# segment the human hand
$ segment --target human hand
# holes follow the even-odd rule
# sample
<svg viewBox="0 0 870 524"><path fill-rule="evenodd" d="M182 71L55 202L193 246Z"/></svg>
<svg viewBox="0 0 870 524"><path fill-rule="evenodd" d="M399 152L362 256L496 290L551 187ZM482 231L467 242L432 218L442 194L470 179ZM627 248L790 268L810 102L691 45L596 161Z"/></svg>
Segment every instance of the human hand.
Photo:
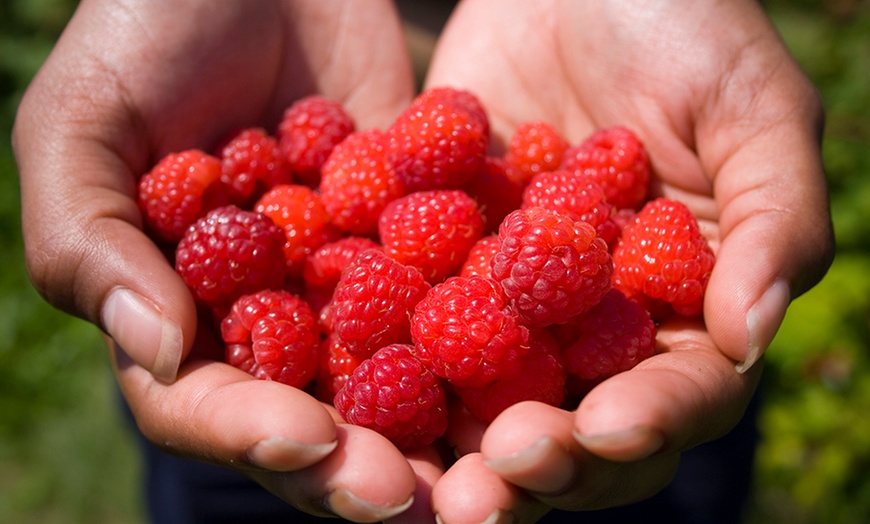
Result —
<svg viewBox="0 0 870 524"><path fill-rule="evenodd" d="M494 136L503 146L519 122L545 119L575 144L599 128L622 124L638 133L651 156L657 194L681 200L695 212L718 257L707 288L703 319L677 319L660 326L658 341L662 353L596 387L572 413L527 402L505 412L488 428L469 429L463 440L480 444L480 453L469 453L446 473L433 492L434 507L445 522L479 522L500 509L528 521L552 507L575 510L622 505L653 494L671 480L680 452L724 434L740 419L759 380L761 355L773 338L791 299L813 286L828 269L834 250L819 143L823 117L819 97L790 56L757 2L748 1L701 3L687 0L653 4L633 1L541 2L467 0L458 7L438 44L427 79L427 86L450 85L474 91L489 112Z"/></svg>
<svg viewBox="0 0 870 524"><path fill-rule="evenodd" d="M13 137L21 178L24 234L28 268L36 289L53 305L98 325L111 337L118 382L142 432L152 441L174 452L243 470L293 505L312 513L335 513L357 520L380 520L405 506L416 485L408 460L376 433L335 424L329 410L298 390L259 381L224 364L192 357L192 349L216 344L198 331L193 298L157 246L146 237L135 198L137 178L168 152L194 148L209 150L230 131L252 125L273 128L293 100L318 92L341 102L362 127L387 125L410 100L414 88L398 20L390 2L378 0L359 2L139 2L92 0L83 2L20 104Z"/></svg>

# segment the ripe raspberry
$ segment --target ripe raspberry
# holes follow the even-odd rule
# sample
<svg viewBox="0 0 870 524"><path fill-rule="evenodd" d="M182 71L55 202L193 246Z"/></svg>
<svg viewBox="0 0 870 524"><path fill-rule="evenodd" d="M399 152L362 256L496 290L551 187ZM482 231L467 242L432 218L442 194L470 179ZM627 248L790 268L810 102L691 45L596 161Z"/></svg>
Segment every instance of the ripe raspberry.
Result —
<svg viewBox="0 0 870 524"><path fill-rule="evenodd" d="M489 235L479 240L471 249L463 265L460 269L458 276L465 277L476 275L487 278L491 278L492 271L491 264L492 259L500 248L500 240L498 235Z"/></svg>
<svg viewBox="0 0 870 524"><path fill-rule="evenodd" d="M630 369L643 360L652 356L656 350L656 328L648 312L616 289L612 290L591 310L555 328L555 332L562 348L561 352L566 372L587 381L600 380Z"/></svg>
<svg viewBox="0 0 870 524"><path fill-rule="evenodd" d="M210 201L209 193L221 176L221 164L219 159L198 150L187 150L182 152L170 154L164 157L147 173L140 180L138 186L138 202L149 234L156 239L176 244L184 235L188 227L217 204Z"/></svg>
<svg viewBox="0 0 870 524"><path fill-rule="evenodd" d="M530 121L521 123L517 126L509 143L505 157L506 161L513 167L517 182L523 185L527 184L533 176L544 172L557 170L562 162L563 155L570 145L549 123L542 121Z"/></svg>
<svg viewBox="0 0 870 524"><path fill-rule="evenodd" d="M267 217L258 213L242 210L234 206L225 206L212 211L192 225L177 246L175 261L176 270L191 290L197 302L211 308L218 314L227 310L240 297L260 290L281 288L284 281L282 246L284 242L282 231Z"/></svg>
<svg viewBox="0 0 870 524"><path fill-rule="evenodd" d="M373 236L377 233L378 217L388 203L405 194L404 190L395 172L387 166L385 159L386 138L382 131L373 129L366 131L352 134L336 146L322 168L322 176L320 184L321 198L335 225L341 229L352 234Z"/></svg>
<svg viewBox="0 0 870 524"><path fill-rule="evenodd" d="M600 130L589 137L578 146L570 148L564 154L561 168L589 177L598 182L604 188L608 202L616 208L639 208L646 200L650 175L650 168L645 147L633 132L623 127L613 127Z"/></svg>
<svg viewBox="0 0 870 524"><path fill-rule="evenodd" d="M276 186L262 196L254 206L254 210L271 218L285 232L284 253L287 272L290 277L301 277L305 259L311 252L326 243L340 238L340 232L330 223L330 217L323 204L318 193L306 186L293 184Z"/></svg>
<svg viewBox="0 0 870 524"><path fill-rule="evenodd" d="M575 220L555 212L536 207L512 212L503 222L500 228L501 247L492 262L492 277L501 284L514 307L529 326L543 326L562 322L593 307L609 290L613 265L605 243L588 223Z"/></svg>
<svg viewBox="0 0 870 524"><path fill-rule="evenodd" d="M248 207L265 191L277 185L290 183L292 175L279 150L276 139L268 135L261 128L248 128L241 131L232 137L221 150L221 183L226 186L232 202L241 207Z"/></svg>
<svg viewBox="0 0 870 524"><path fill-rule="evenodd" d="M306 302L282 290L266 290L239 298L233 305L230 313L221 324L221 334L226 346L226 362L260 379L277 381L298 388L304 388L314 377L317 369L318 359L319 332L316 320Z"/></svg>
<svg viewBox="0 0 870 524"><path fill-rule="evenodd" d="M335 396L335 407L347 422L372 429L384 435L402 451L430 444L443 434L447 427L447 411L445 391L438 378L434 375L414 356L408 344L393 344L382 348L358 366L345 385Z"/></svg>
<svg viewBox="0 0 870 524"><path fill-rule="evenodd" d="M335 334L331 332L321 344L320 359L320 364L318 368L315 390L316 395L319 400L332 404L336 394L345 384L358 366L360 361L350 354Z"/></svg>
<svg viewBox="0 0 870 524"><path fill-rule="evenodd" d="M520 319L510 307L500 287L492 280L477 276L467 278L453 277L433 287L417 305L411 321L411 332L416 354L435 374L455 384L470 387L481 387L500 377L517 372L520 359L529 349L528 329L520 324Z"/></svg>
<svg viewBox="0 0 870 524"><path fill-rule="evenodd" d="M310 287L318 287L334 288L338 282L342 272L353 260L359 253L367 249L380 249L380 245L368 238L352 236L348 236L325 244L316 249L305 261L303 273L305 284Z"/></svg>
<svg viewBox="0 0 870 524"><path fill-rule="evenodd" d="M561 406L566 396L566 375L558 353L558 347L551 335L541 330L537 330L530 336L530 350L520 358L521 371L507 377L500 378L489 384L478 388L456 387L455 391L466 408L473 416L486 423L490 423L503 411L512 405L524 401L532 400L555 406Z"/></svg>
<svg viewBox="0 0 870 524"><path fill-rule="evenodd" d="M437 86L428 88L421 93L412 101L412 105L417 104L423 105L441 102L460 108L468 113L479 125L483 127L484 134L488 136L490 128L488 117L485 109L478 98L472 92L465 90L449 86Z"/></svg>
<svg viewBox="0 0 870 524"><path fill-rule="evenodd" d="M352 236L348 236L323 245L313 252L305 259L303 271L303 278L305 286L304 295L314 311L320 311L331 299L342 272L353 260L359 253L367 249L381 249L379 244L368 238Z"/></svg>
<svg viewBox="0 0 870 524"><path fill-rule="evenodd" d="M609 246L614 244L620 232L619 228L612 218L612 206L607 202L604 190L598 182L565 170L544 172L534 176L524 191L522 208L541 207L566 215L576 220L582 220L592 225Z"/></svg>
<svg viewBox="0 0 870 524"><path fill-rule="evenodd" d="M699 229L696 218L682 202L661 197L646 204L630 223L626 225L613 253L614 266L613 285L631 299L638 295L670 304L676 312L682 315L692 316L702 313L704 293L714 265L714 254Z"/></svg>
<svg viewBox="0 0 870 524"><path fill-rule="evenodd" d="M413 193L393 201L385 208L379 219L379 230L381 242L387 255L404 264L417 268L430 283L440 282L455 272L465 260L471 248L483 235L484 223L475 201L461 190L433 190Z"/></svg>
<svg viewBox="0 0 870 524"><path fill-rule="evenodd" d="M456 189L462 187L476 176L484 167L488 142L488 126L482 122L480 113L470 108L464 97L448 96L446 92L435 96L423 93L401 114L387 131L388 142L387 161L393 168L408 193L416 191L436 189Z"/></svg>
<svg viewBox="0 0 870 524"><path fill-rule="evenodd" d="M496 157L487 157L485 167L471 182L462 188L466 193L476 201L484 219L486 232L496 232L500 223L507 214L521 206L524 186L515 181L516 176L509 173L514 170L504 159Z"/></svg>
<svg viewBox="0 0 870 524"><path fill-rule="evenodd" d="M424 296L430 287L418 270L391 259L380 250L370 249L359 253L342 275L337 285L323 322L327 332L334 332L350 354L359 359L367 358L379 348L389 344L410 342L410 319L416 305Z"/></svg>
<svg viewBox="0 0 870 524"><path fill-rule="evenodd" d="M277 134L280 148L293 173L301 183L315 188L320 182L320 169L335 146L355 130L355 123L340 103L319 95L312 95L298 100L285 110L282 120L279 125Z"/></svg>

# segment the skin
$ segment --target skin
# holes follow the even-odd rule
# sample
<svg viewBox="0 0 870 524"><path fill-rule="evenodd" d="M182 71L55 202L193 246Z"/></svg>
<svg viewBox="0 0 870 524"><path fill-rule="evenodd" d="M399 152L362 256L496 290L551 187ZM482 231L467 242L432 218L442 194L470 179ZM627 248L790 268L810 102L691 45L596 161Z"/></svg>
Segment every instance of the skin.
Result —
<svg viewBox="0 0 870 524"><path fill-rule="evenodd" d="M619 505L649 497L670 482L682 451L727 433L741 417L761 375L760 357L778 328L790 300L814 285L829 267L834 249L820 149L823 116L818 94L794 62L757 3L750 1L591 2L464 0L441 35L427 78L427 85L455 85L475 92L491 115L495 153L504 147L517 123L529 120L548 120L573 144L600 128L621 124L634 130L646 144L658 182L653 194L680 199L690 205L717 253L717 262L706 293L704 319L678 319L659 326L660 354L594 388L573 413L530 402L512 407L487 428L454 429L458 442L480 441L479 457L464 464L462 477L448 473L434 489L434 507L444 523L503 521L509 515L529 523L549 507L581 511ZM485 483L494 471L510 484Z"/></svg>
<svg viewBox="0 0 870 524"><path fill-rule="evenodd" d="M301 96L320 93L342 102L361 128L386 125L411 101L413 80L397 14L390 2L378 0L355 2L292 1L283 2L211 1L153 2L85 0L81 5L21 102L12 137L20 172L27 265L36 289L52 304L101 326L108 334L118 382L144 435L170 452L242 470L298 508L314 514L336 514L360 521L378 521L405 507L417 487L416 476L407 459L381 436L361 428L337 424L328 409L300 391L255 380L229 366L196 357L217 342L198 335L193 299L158 248L145 236L135 200L136 180L168 152L192 148L211 149L231 131L253 124L274 130L284 109Z"/></svg>
<svg viewBox="0 0 870 524"><path fill-rule="evenodd" d="M426 448L405 456L374 432L342 424L333 410L296 390L257 380L227 365L199 357L217 345L199 330L191 296L157 247L145 237L134 197L137 178L167 152L196 147L208 150L233 130L253 124L273 129L285 107L302 96L318 92L344 103L360 128L388 125L414 95L411 70L393 4L382 0L255 2L177 2L170 8L160 2L84 0L21 103L12 138L20 170L27 266L35 286L50 303L97 325L106 331L118 382L144 435L170 452L241 470L295 507L318 515L340 515L355 521L429 522L437 512L442 522L533 521L553 507L576 510L611 507L650 496L671 481L681 451L724 434L740 419L761 375L760 356L775 333L790 300L817 283L831 262L833 245L819 145L823 112L816 92L791 59L759 7L750 0L646 3L613 0L588 2L463 0L438 43L426 85L448 84L473 90L490 113L496 154L519 121L546 119L574 144L599 127L620 124L634 129L647 145L658 182L655 193L684 200L698 216L718 255L702 319L670 321L658 332L661 354L595 388L573 412L527 402L513 407L486 428L458 414L448 436L463 457L446 470L436 449Z"/></svg>

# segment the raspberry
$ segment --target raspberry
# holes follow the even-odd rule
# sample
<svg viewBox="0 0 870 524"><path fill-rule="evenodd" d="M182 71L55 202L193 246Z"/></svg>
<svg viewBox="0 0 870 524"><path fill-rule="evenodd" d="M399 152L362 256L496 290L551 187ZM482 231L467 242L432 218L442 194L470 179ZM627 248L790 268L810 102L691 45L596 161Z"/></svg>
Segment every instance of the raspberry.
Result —
<svg viewBox="0 0 870 524"><path fill-rule="evenodd" d="M393 201L385 208L379 219L379 230L381 242L387 255L402 263L417 268L430 283L437 283L452 275L462 264L471 248L483 235L484 223L475 201L461 190L433 190L414 193Z"/></svg>
<svg viewBox="0 0 870 524"><path fill-rule="evenodd" d="M210 202L207 193L221 177L221 164L220 159L197 150L187 150L182 152L170 154L164 157L147 173L140 180L138 186L138 203L150 234L157 239L171 243L177 243L184 235L189 226L211 209L219 206Z"/></svg>
<svg viewBox="0 0 870 524"><path fill-rule="evenodd" d="M264 289L274 289L282 287L284 280L282 246L284 242L282 231L267 217L258 213L242 210L234 206L225 206L212 211L192 225L177 246L175 261L176 270L190 289L198 302L211 308L219 315L227 310L239 297Z"/></svg>
<svg viewBox="0 0 870 524"><path fill-rule="evenodd" d="M323 203L336 226L352 234L372 236L376 234L378 217L388 203L405 194L402 185L394 171L388 168L385 159L386 138L382 131L372 129L364 132L354 133L337 145L323 166L320 187Z"/></svg>
<svg viewBox="0 0 870 524"><path fill-rule="evenodd" d="M491 423L502 411L519 402L532 400L559 407L566 398L566 376L558 352L558 347L552 337L544 331L538 330L531 337L529 351L520 360L521 371L510 376L498 379L488 385L478 388L456 387L455 391L468 411L484 423Z"/></svg>
<svg viewBox="0 0 870 524"><path fill-rule="evenodd" d="M499 225L506 215L521 206L524 186L515 181L516 176L509 174L514 170L504 159L496 157L487 157L484 169L468 184L461 188L477 202L484 219L486 232L496 232Z"/></svg>
<svg viewBox="0 0 870 524"><path fill-rule="evenodd" d="M614 244L620 232L619 228L612 218L612 206L607 202L604 190L596 181L565 170L543 172L534 176L524 190L522 208L541 207L566 215L576 220L582 220L592 225L609 246Z"/></svg>
<svg viewBox="0 0 870 524"><path fill-rule="evenodd" d="M340 103L319 95L312 95L298 100L285 110L277 132L280 149L294 174L300 182L311 187L316 187L320 180L320 169L335 146L355 130L355 123Z"/></svg>
<svg viewBox="0 0 870 524"><path fill-rule="evenodd" d="M325 244L317 249L306 259L303 274L305 284L310 287L318 287L334 288L338 282L342 272L353 260L359 253L367 249L380 249L380 245L368 238L352 236L348 236Z"/></svg>
<svg viewBox="0 0 870 524"><path fill-rule="evenodd" d="M435 94L424 92L401 114L387 131L388 142L387 159L408 192L436 189L456 189L462 187L476 176L484 167L488 142L488 126L481 119L481 112L472 107L467 100L473 95L449 95L447 90Z"/></svg>
<svg viewBox="0 0 870 524"><path fill-rule="evenodd" d="M447 427L447 412L445 391L438 378L434 375L414 356L408 344L392 344L380 349L357 367L344 386L335 396L335 407L347 422L372 429L384 435L402 451L430 444L443 434Z"/></svg>
<svg viewBox="0 0 870 524"><path fill-rule="evenodd" d="M254 206L255 211L265 214L283 229L285 235L284 250L285 261L288 275L292 277L301 277L306 257L314 250L326 243L340 238L340 233L332 224L318 193L306 186L294 184L276 186L262 196Z"/></svg>
<svg viewBox="0 0 870 524"><path fill-rule="evenodd" d="M503 287L512 304L526 323L531 326L542 326L562 322L593 307L611 287L610 280L613 266L606 244L589 224L543 208L534 207L513 212L504 219L499 232L501 245L492 262L492 275Z"/></svg>
<svg viewBox="0 0 870 524"><path fill-rule="evenodd" d="M714 265L714 253L701 233L696 218L682 202L661 197L646 204L629 224L625 226L613 253L614 266L613 285L630 298L640 295L650 299L667 303L679 314L689 316L702 313L704 293Z"/></svg>
<svg viewBox="0 0 870 524"><path fill-rule="evenodd" d="M502 376L517 372L520 358L529 349L528 330L520 324L520 319L510 307L500 287L492 280L477 276L467 278L453 277L433 287L417 305L411 320L411 332L416 354L435 374L455 384L471 387L480 387Z"/></svg>
<svg viewBox="0 0 870 524"><path fill-rule="evenodd" d="M589 311L555 328L562 349L561 352L566 372L587 381L604 379L632 368L643 360L652 356L656 350L656 328L648 312L616 289L612 289L599 303Z"/></svg>
<svg viewBox="0 0 870 524"><path fill-rule="evenodd" d="M324 402L333 403L335 395L344 385L361 362L350 354L335 334L331 332L321 344L320 363L318 369L315 390L317 398Z"/></svg>
<svg viewBox="0 0 870 524"><path fill-rule="evenodd" d="M557 170L562 162L563 155L570 145L549 123L542 121L521 122L516 128L509 143L505 157L506 161L513 167L517 182L524 185L530 181L532 177L540 173Z"/></svg>
<svg viewBox="0 0 870 524"><path fill-rule="evenodd" d="M423 105L432 103L442 102L459 108L467 112L483 129L484 134L488 136L490 128L487 114L479 99L473 93L469 91L448 86L436 86L428 88L421 93L412 101L412 105L420 104Z"/></svg>
<svg viewBox="0 0 870 524"><path fill-rule="evenodd" d="M561 168L589 177L601 184L605 191L608 202L616 208L639 208L646 201L650 171L647 153L644 146L634 133L626 128L617 126L600 130L589 137L579 145L568 149L564 155Z"/></svg>
<svg viewBox="0 0 870 524"><path fill-rule="evenodd" d="M344 269L353 261L357 254L367 249L380 249L380 245L368 238L352 236L348 236L323 245L313 252L305 259L303 271L303 278L305 286L305 297L313 308L318 311L331 300L332 295Z"/></svg>
<svg viewBox="0 0 870 524"><path fill-rule="evenodd" d="M341 276L323 322L327 332L334 332L350 354L360 359L368 357L379 348L389 344L410 342L410 319L416 305L425 295L430 286L416 269L402 264L386 256L381 250L370 249L359 253Z"/></svg>
<svg viewBox="0 0 870 524"><path fill-rule="evenodd" d="M233 305L230 313L221 324L221 334L226 346L226 362L260 379L277 381L294 387L302 388L314 378L317 369L318 359L319 332L316 321L306 302L282 290L265 290L239 298Z"/></svg>
<svg viewBox="0 0 870 524"><path fill-rule="evenodd" d="M277 185L290 183L292 175L279 150L276 139L268 135L261 128L247 128L234 135L221 150L221 182L226 186L232 202L241 207L247 207L265 191Z"/></svg>
<svg viewBox="0 0 870 524"><path fill-rule="evenodd" d="M491 264L492 259L500 248L500 240L498 235L489 235L479 240L472 248L459 272L459 276L466 278L475 275L490 278L492 273Z"/></svg>

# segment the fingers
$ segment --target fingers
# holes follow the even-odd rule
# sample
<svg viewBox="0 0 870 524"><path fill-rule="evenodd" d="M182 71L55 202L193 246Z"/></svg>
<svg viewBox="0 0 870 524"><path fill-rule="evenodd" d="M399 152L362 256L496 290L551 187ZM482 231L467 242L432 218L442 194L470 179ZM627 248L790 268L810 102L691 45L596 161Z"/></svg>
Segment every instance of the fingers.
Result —
<svg viewBox="0 0 870 524"><path fill-rule="evenodd" d="M744 371L757 361L776 333L790 300L816 284L830 265L834 250L832 229L820 149L822 111L818 96L777 40L757 44L747 51L748 57L736 67L721 93L715 94L716 102L699 121L699 155L709 173L715 173L714 192L719 209L719 246L716 265L705 298L705 315L712 338L726 355L741 363L737 369Z"/></svg>
<svg viewBox="0 0 870 524"><path fill-rule="evenodd" d="M235 368L218 362L193 359L182 366L176 382L169 384L160 382L144 369L132 362L115 345L113 349L118 382L143 435L170 452L242 470L285 501L308 513L329 516L337 515L360 522L380 521L406 510L413 502L416 479L408 460L383 436L364 428L335 423L331 412L306 392L274 382L258 380ZM420 464L420 475L431 483L436 473Z"/></svg>
<svg viewBox="0 0 870 524"><path fill-rule="evenodd" d="M572 511L604 508L627 504L649 497L665 487L675 474L681 452L724 435L740 420L757 385L761 370L759 366L743 374L737 373L732 362L717 350L700 322L685 319L662 325L659 334L661 353L645 361L632 370L615 376L599 385L588 394L574 413L535 402L520 403L504 411L484 432L479 457L460 466L470 475L494 475L509 485L496 484L495 494L483 493L493 485L461 478L451 469L441 478L433 496L436 509L449 504L442 496L460 489L468 490L466 511L474 511L474 517L485 517L497 509L520 515L535 511L539 504ZM456 507L444 510L457 517L462 515Z"/></svg>

